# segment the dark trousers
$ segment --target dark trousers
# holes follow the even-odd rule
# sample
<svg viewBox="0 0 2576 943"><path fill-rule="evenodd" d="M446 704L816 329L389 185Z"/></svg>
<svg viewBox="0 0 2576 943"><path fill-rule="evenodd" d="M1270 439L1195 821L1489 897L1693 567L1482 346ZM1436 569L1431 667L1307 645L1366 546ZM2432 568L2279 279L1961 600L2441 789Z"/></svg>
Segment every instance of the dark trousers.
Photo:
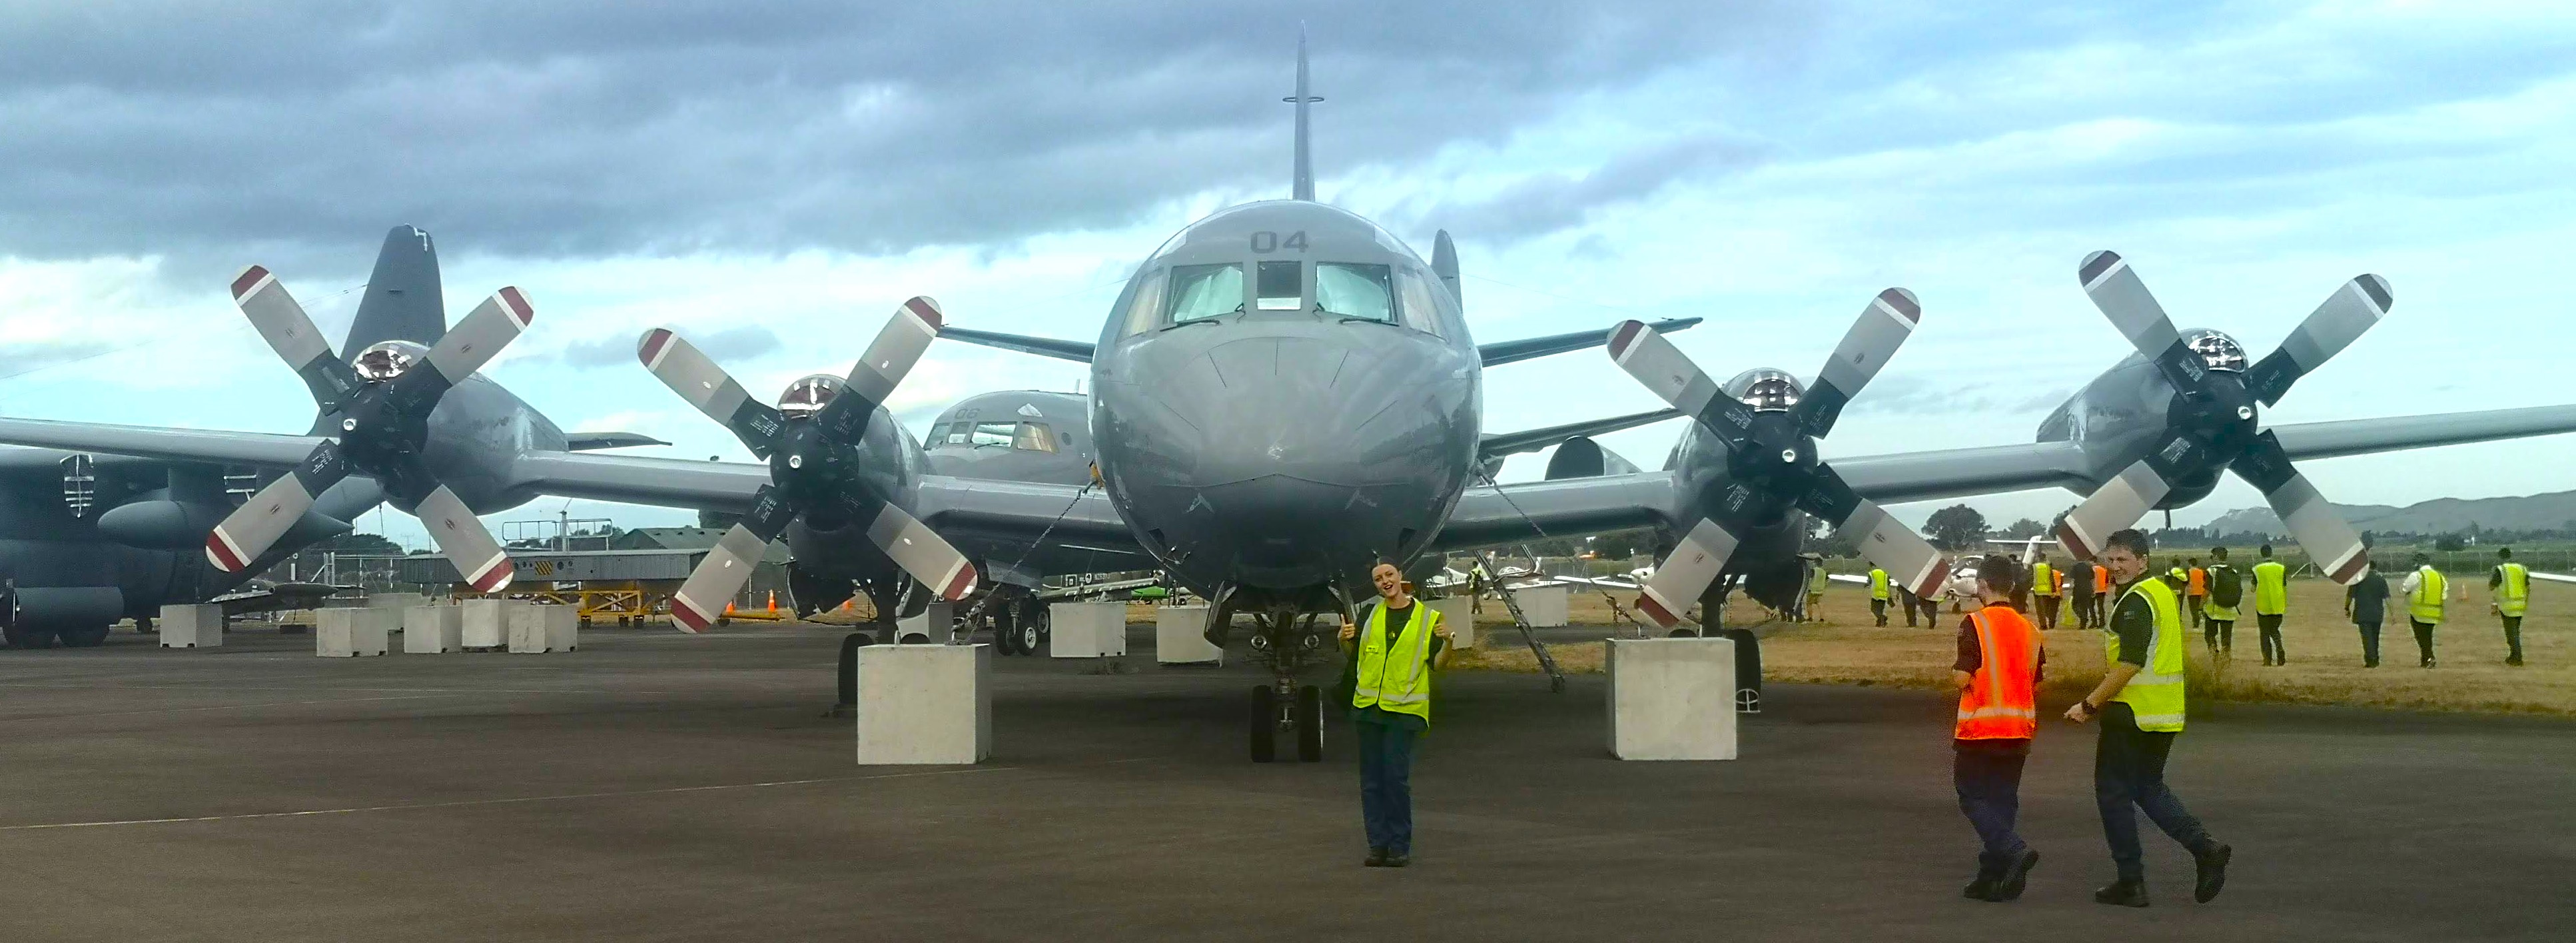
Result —
<svg viewBox="0 0 2576 943"><path fill-rule="evenodd" d="M2015 830L2018 807L2018 790L2029 744L2029 740L1954 740L1954 784L1961 808L1981 840L1980 874L1998 878L2028 848Z"/></svg>
<svg viewBox="0 0 2576 943"><path fill-rule="evenodd" d="M2258 629L2266 664L2286 665L2286 650L2283 644L2280 627L2283 618L2282 614L2263 614L2257 613Z"/></svg>
<svg viewBox="0 0 2576 943"><path fill-rule="evenodd" d="M2204 607L2206 598L2206 594L2190 594L2186 596L2185 607L2188 612L2191 626L2198 627L2203 624L2205 613Z"/></svg>
<svg viewBox="0 0 2576 943"><path fill-rule="evenodd" d="M2501 616L2504 634L2509 649L2508 664L2522 664L2523 658L2520 630L2523 616Z"/></svg>
<svg viewBox="0 0 2576 943"><path fill-rule="evenodd" d="M2380 661L2380 641L2381 622L2375 619L2368 621L2357 621L2356 625L2361 638L2366 667L2377 667Z"/></svg>
<svg viewBox="0 0 2576 943"><path fill-rule="evenodd" d="M2221 654L2232 653L2232 628L2235 620L2221 620L2212 618L2204 622L2205 640L2210 651Z"/></svg>
<svg viewBox="0 0 2576 943"><path fill-rule="evenodd" d="M2036 598L2041 629L2052 629L2056 628L2061 601L2061 597L2054 595L2041 595Z"/></svg>
<svg viewBox="0 0 2576 943"><path fill-rule="evenodd" d="M2091 593L2083 593L2073 596L2073 610L2079 628L2088 629L2096 627L2095 611L2097 596Z"/></svg>
<svg viewBox="0 0 2576 943"><path fill-rule="evenodd" d="M1887 611L1889 600L1878 598L1872 598L1870 602L1871 611L1877 627L1886 627L1888 623Z"/></svg>
<svg viewBox="0 0 2576 943"><path fill-rule="evenodd" d="M1901 594L1896 601L1908 627L1917 627L1920 608L1916 602L1916 598L1909 594Z"/></svg>
<svg viewBox="0 0 2576 943"><path fill-rule="evenodd" d="M2098 808L2118 875L2122 880L2143 879L2142 851L2132 805L2176 842L2197 853L2212 845L2206 830L2164 783L2164 770L2176 733L2140 731L2131 708L2123 701L2106 704L2098 720L2100 728L2094 775Z"/></svg>
<svg viewBox="0 0 2576 943"><path fill-rule="evenodd" d="M1409 773L1419 732L1400 725L1380 723L1364 718L1356 723L1361 776L1364 823L1370 848L1409 855L1412 830Z"/></svg>
<svg viewBox="0 0 2576 943"><path fill-rule="evenodd" d="M1918 602L1926 627L1939 628L1939 601L1934 598L1920 598Z"/></svg>
<svg viewBox="0 0 2576 943"><path fill-rule="evenodd" d="M2420 665L2431 666L2435 664L2434 643L2434 632L2436 624L2417 621L2410 618L2410 624L2420 652Z"/></svg>

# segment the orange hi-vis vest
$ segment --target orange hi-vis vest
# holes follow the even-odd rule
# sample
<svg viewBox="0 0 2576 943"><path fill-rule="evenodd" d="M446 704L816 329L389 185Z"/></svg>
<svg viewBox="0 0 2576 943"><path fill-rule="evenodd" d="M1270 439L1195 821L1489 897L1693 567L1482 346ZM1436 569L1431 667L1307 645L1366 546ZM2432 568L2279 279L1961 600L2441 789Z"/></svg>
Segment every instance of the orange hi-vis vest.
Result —
<svg viewBox="0 0 2576 943"><path fill-rule="evenodd" d="M2189 569L2188 574L2188 586L2187 595L2194 596L2203 596L2207 594L2206 570L2196 566Z"/></svg>
<svg viewBox="0 0 2576 943"><path fill-rule="evenodd" d="M1987 606L1969 617L1977 632L1981 652L1980 665L1960 699L1954 736L1958 740L2031 739L2036 731L2035 682L2042 643L2036 628L2007 605Z"/></svg>
<svg viewBox="0 0 2576 943"><path fill-rule="evenodd" d="M2111 583L2107 567L2097 564L2094 569L2094 591L2098 594L2106 594L2110 592Z"/></svg>

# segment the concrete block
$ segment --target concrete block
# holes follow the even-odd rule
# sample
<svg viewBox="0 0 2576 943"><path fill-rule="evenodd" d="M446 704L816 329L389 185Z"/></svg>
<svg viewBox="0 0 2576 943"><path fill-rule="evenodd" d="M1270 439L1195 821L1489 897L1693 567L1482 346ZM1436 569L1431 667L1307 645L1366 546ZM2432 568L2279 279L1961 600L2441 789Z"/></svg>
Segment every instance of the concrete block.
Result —
<svg viewBox="0 0 2576 943"><path fill-rule="evenodd" d="M197 605L167 605L161 608L159 620L159 645L166 648L199 648L218 647L222 645L226 618L220 605L201 604Z"/></svg>
<svg viewBox="0 0 2576 943"><path fill-rule="evenodd" d="M857 736L856 761L862 765L895 764L973 764L990 758L992 738L990 681L991 645L938 645L861 646L856 652Z"/></svg>
<svg viewBox="0 0 2576 943"><path fill-rule="evenodd" d="M569 652L576 649L578 640L578 614L576 606L526 604L511 609L509 616L508 652L515 653Z"/></svg>
<svg viewBox="0 0 2576 943"><path fill-rule="evenodd" d="M946 602L932 602L918 615L898 619L894 642L900 644L920 642L943 645L949 641L957 614L955 604Z"/></svg>
<svg viewBox="0 0 2576 943"><path fill-rule="evenodd" d="M513 609L532 605L524 601L500 599L467 599L458 604L461 611L461 645L466 651L499 650L507 647Z"/></svg>
<svg viewBox="0 0 2576 943"><path fill-rule="evenodd" d="M1726 638L1605 639L1608 701L1609 746L1614 756L1624 760L1732 760L1738 752L1734 642Z"/></svg>
<svg viewBox="0 0 2576 943"><path fill-rule="evenodd" d="M344 657L377 656L388 654L390 633L398 623L399 613L388 610L365 608L331 608L318 610L315 635L316 655L322 657Z"/></svg>
<svg viewBox="0 0 2576 943"><path fill-rule="evenodd" d="M1126 655L1126 605L1122 602L1063 602L1052 604L1049 615L1050 655L1056 658L1089 658Z"/></svg>
<svg viewBox="0 0 2576 943"><path fill-rule="evenodd" d="M1157 662L1164 664L1223 664L1223 649L1208 642L1204 634L1210 614L1210 606L1204 603L1155 607Z"/></svg>
<svg viewBox="0 0 2576 943"><path fill-rule="evenodd" d="M1514 599L1520 607L1524 617L1533 628L1566 627L1569 623L1570 588L1559 584L1514 590Z"/></svg>
<svg viewBox="0 0 2576 943"><path fill-rule="evenodd" d="M1479 640L1472 613L1473 598L1466 596L1454 596L1425 601L1441 614L1442 624L1450 628L1453 634L1452 645L1460 649L1469 649L1477 647Z"/></svg>
<svg viewBox="0 0 2576 943"><path fill-rule="evenodd" d="M403 611L402 651L407 654L431 654L462 651L462 608L455 605L415 606Z"/></svg>

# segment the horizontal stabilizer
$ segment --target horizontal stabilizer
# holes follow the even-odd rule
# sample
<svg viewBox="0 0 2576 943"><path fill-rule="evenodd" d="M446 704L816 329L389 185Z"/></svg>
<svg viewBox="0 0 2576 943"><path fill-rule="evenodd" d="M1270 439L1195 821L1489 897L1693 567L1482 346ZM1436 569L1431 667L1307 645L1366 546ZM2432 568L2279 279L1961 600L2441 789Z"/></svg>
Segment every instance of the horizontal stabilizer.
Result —
<svg viewBox="0 0 2576 943"><path fill-rule="evenodd" d="M1482 364L1488 367L1544 356L1599 347L1607 344L1613 327L1479 345L1479 352ZM1702 318L1691 317L1653 322L1647 325L1662 334L1683 330L1701 323Z"/></svg>
<svg viewBox="0 0 2576 943"><path fill-rule="evenodd" d="M1093 359L1095 346L1087 342L1035 337L942 326L939 331L938 337L979 345L1085 363L1089 363Z"/></svg>

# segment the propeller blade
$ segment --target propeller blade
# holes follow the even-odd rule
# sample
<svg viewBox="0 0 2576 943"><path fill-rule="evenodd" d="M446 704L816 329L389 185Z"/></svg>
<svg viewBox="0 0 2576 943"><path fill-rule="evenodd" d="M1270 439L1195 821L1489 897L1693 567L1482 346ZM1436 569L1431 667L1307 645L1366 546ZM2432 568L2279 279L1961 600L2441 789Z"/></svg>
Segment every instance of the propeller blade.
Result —
<svg viewBox="0 0 2576 943"><path fill-rule="evenodd" d="M1797 405L1795 418L1803 435L1819 438L1830 431L1845 405L1862 390L1897 351L1919 323L1920 311L1918 298L1904 288L1888 288L1879 294L1851 327Z"/></svg>
<svg viewBox="0 0 2576 943"><path fill-rule="evenodd" d="M2203 465L2207 451L2189 436L2171 434L2156 449L2115 476L2068 513L2056 532L2063 546L2079 560L2092 560L2105 545L2109 534L2132 526L2173 490L2171 481Z"/></svg>
<svg viewBox="0 0 2576 943"><path fill-rule="evenodd" d="M512 581L514 568L506 552L467 505L442 483L416 504L413 510L439 548L474 590L484 593L498 592Z"/></svg>
<svg viewBox="0 0 2576 943"><path fill-rule="evenodd" d="M876 409L881 406L937 336L944 320L937 302L927 296L915 296L901 305L848 375L843 389L816 416L822 432L830 440L847 444L859 441Z"/></svg>
<svg viewBox="0 0 2576 943"><path fill-rule="evenodd" d="M1863 534L1859 546L1865 558L1889 573L1892 580L1919 595L1934 595L1949 575L1949 564L1940 552L1913 530L1892 517L1882 507L1857 495L1828 465L1816 469L1816 484L1796 501L1799 508L1832 524L1838 533L1849 527Z"/></svg>
<svg viewBox="0 0 2576 943"><path fill-rule="evenodd" d="M317 446L301 464L257 493L213 528L207 542L207 557L221 572L239 572L266 553L312 506L317 496L347 476L349 469L335 442L327 441Z"/></svg>
<svg viewBox="0 0 2576 943"><path fill-rule="evenodd" d="M1644 582L1635 603L1636 608L1661 628L1670 629L1686 621L1678 614L1687 610L1723 570L1739 542L1736 536L1715 520L1703 518L1687 533L1674 550Z"/></svg>
<svg viewBox="0 0 2576 943"><path fill-rule="evenodd" d="M1755 414L1751 407L1727 394L1720 385L1654 329L1631 319L1614 327L1607 347L1614 362L1651 391L1682 412L1692 416L1734 450L1744 445Z"/></svg>
<svg viewBox="0 0 2576 943"><path fill-rule="evenodd" d="M2112 252L2099 250L2086 258L2079 270L2080 281L2089 298L2142 355L2146 356L2176 390L2187 394L2199 391L2208 368L2206 362L2184 345L2169 317L2124 259Z"/></svg>
<svg viewBox="0 0 2576 943"><path fill-rule="evenodd" d="M533 320L533 309L515 286L501 288L445 333L422 361L431 369L411 369L395 382L395 395L407 405L433 406L446 390L470 377L529 327Z"/></svg>
<svg viewBox="0 0 2576 943"><path fill-rule="evenodd" d="M742 386L704 354L669 329L657 328L645 332L639 340L639 360L672 390L706 415L727 426L757 456L766 460L774 450L777 437L784 427L784 419L775 408L752 399Z"/></svg>
<svg viewBox="0 0 2576 943"><path fill-rule="evenodd" d="M264 267L253 265L242 272L230 286L235 303L275 352L305 381L313 397L325 412L335 412L364 385L351 366L334 355L330 345L281 282Z"/></svg>
<svg viewBox="0 0 2576 943"><path fill-rule="evenodd" d="M2267 431L2229 467L2233 472L2263 492L2267 501L2323 573L2345 586L2358 582L2369 567L2367 550L2358 534L2334 511L2330 504L2294 466L2272 433Z"/></svg>
<svg viewBox="0 0 2576 943"><path fill-rule="evenodd" d="M2348 281L2307 317L2277 349L2255 365L2248 374L2247 386L2265 406L2275 405L2295 381L2333 357L2381 319L2393 305L2393 297L2386 279L2367 273Z"/></svg>
<svg viewBox="0 0 2576 943"><path fill-rule="evenodd" d="M767 551L768 545L796 515L773 486L764 485L755 494L753 503L745 517L728 531L672 597L672 617L682 631L694 634L706 631L723 612L726 602L738 593Z"/></svg>
<svg viewBox="0 0 2576 943"><path fill-rule="evenodd" d="M936 533L896 505L888 501L867 527L868 537L899 566L937 594L942 600L957 601L970 593L978 582L978 573L966 557Z"/></svg>

